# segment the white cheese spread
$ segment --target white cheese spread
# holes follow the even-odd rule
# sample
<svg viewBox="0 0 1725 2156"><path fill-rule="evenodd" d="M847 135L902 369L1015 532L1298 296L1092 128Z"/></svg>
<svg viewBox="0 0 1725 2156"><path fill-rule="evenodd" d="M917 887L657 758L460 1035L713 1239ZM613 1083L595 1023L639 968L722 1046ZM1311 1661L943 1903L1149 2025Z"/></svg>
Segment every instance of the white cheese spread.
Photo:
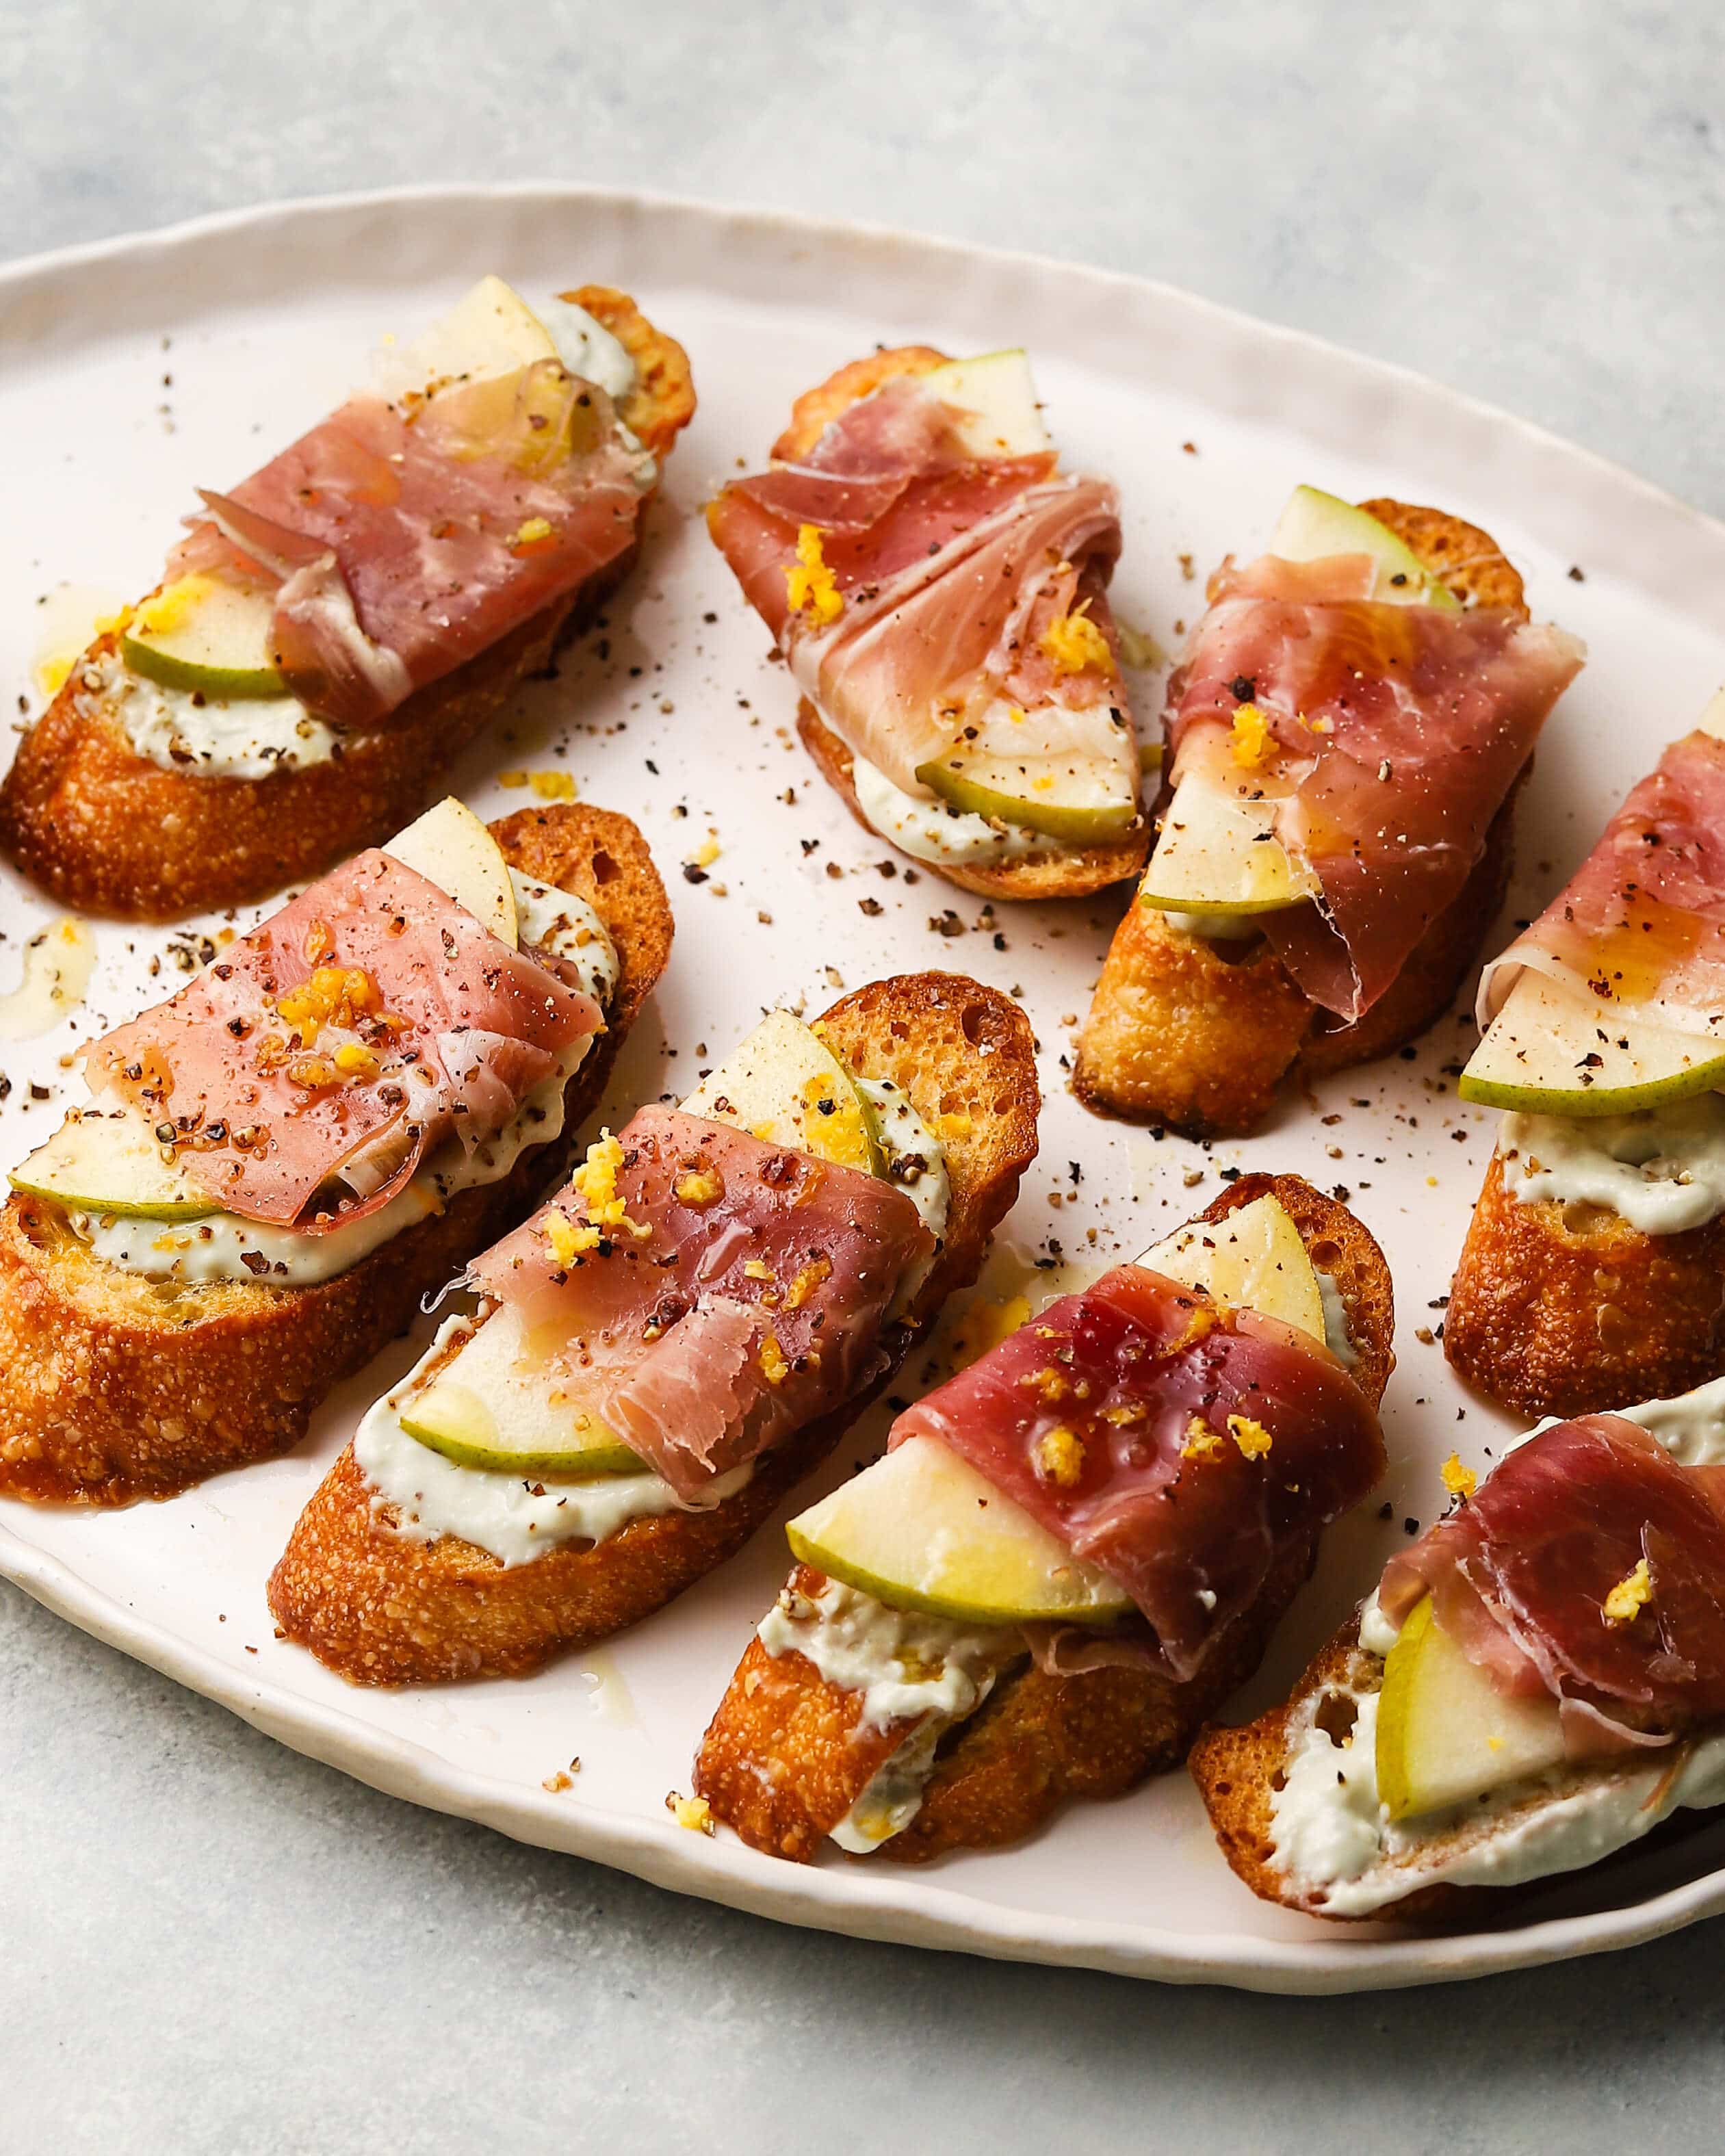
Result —
<svg viewBox="0 0 1725 2156"><path fill-rule="evenodd" d="M1339 1743L1317 1719L1328 1692L1308 1701L1291 1736L1285 1781L1271 1803L1271 1840L1277 1866L1338 1916L1364 1916L1429 1883L1511 1886L1585 1866L1640 1838L1676 1810L1725 1804L1725 1734L1630 1760L1563 1765L1446 1810L1392 1823L1378 1797L1375 1749L1379 1695L1374 1688L1330 1687L1355 1703L1353 1727ZM1622 1410L1687 1466L1725 1465L1725 1378L1677 1398ZM1361 1608L1361 1649L1373 1657L1386 1658L1398 1635L1373 1594Z"/></svg>
<svg viewBox="0 0 1725 2156"><path fill-rule="evenodd" d="M400 1410L417 1386L473 1331L471 1320L456 1317L441 1326L429 1352L400 1385L367 1410L352 1440L356 1461L372 1486L372 1507L397 1534L427 1544L452 1535L482 1548L507 1567L519 1566L572 1541L598 1544L636 1519L687 1509L666 1482L651 1471L577 1479L531 1476L459 1466L405 1431ZM717 1478L706 1493L708 1505L721 1502L747 1484L752 1469L747 1465Z"/></svg>
<svg viewBox="0 0 1725 2156"><path fill-rule="evenodd" d="M469 1151L456 1139L446 1143L397 1196L370 1215L317 1235L220 1212L189 1222L68 1210L69 1226L99 1260L128 1271L194 1284L229 1280L285 1287L307 1287L336 1277L404 1229L444 1208L460 1190L498 1181L510 1173L525 1150L550 1144L562 1132L567 1084L593 1044L589 1035L574 1044L501 1130ZM583 989L603 1007L615 992L619 968L615 951L598 916L584 900L511 871L522 944L547 948L577 966Z"/></svg>
<svg viewBox="0 0 1725 2156"><path fill-rule="evenodd" d="M302 768L329 761L338 752L338 732L290 696L221 699L162 685L131 672L116 653L83 668L81 686L110 715L136 755L165 769L203 777L258 780L282 770Z"/></svg>
<svg viewBox="0 0 1725 2156"><path fill-rule="evenodd" d="M553 297L538 305L533 311L550 336L561 361L568 372L605 391L617 403L627 397L635 386L638 371L634 361L621 341L588 312L571 301Z"/></svg>
<svg viewBox="0 0 1725 2156"><path fill-rule="evenodd" d="M951 1184L942 1144L936 1138L904 1090L889 1080L865 1079L852 1073L853 1082L873 1110L876 1134L886 1161L886 1179L909 1197L937 1246L944 1240L951 1200ZM932 1267L937 1250L919 1266L911 1267L900 1286L894 1306L895 1312L908 1304Z"/></svg>
<svg viewBox="0 0 1725 2156"><path fill-rule="evenodd" d="M1350 1334L1346 1306L1333 1276L1322 1269L1313 1268L1322 1300L1326 1347L1349 1370L1358 1365L1359 1357Z"/></svg>
<svg viewBox="0 0 1725 2156"><path fill-rule="evenodd" d="M1512 1113L1504 1117L1498 1142L1505 1188L1522 1204L1580 1202L1608 1209L1642 1234L1654 1236L1681 1233L1701 1226L1725 1211L1725 1096L1709 1092L1661 1107L1603 1117L1562 1117Z"/></svg>
<svg viewBox="0 0 1725 2156"><path fill-rule="evenodd" d="M839 1581L829 1580L817 1597L785 1588L757 1630L769 1655L800 1651L815 1667L824 1682L864 1697L858 1727L878 1730L897 1720L924 1718L879 1770L831 1835L842 1847L862 1854L903 1829L916 1815L940 1738L948 1728L977 1712L1002 1669L1026 1652L1021 1632L1011 1626L967 1626L928 1614L896 1609Z"/></svg>

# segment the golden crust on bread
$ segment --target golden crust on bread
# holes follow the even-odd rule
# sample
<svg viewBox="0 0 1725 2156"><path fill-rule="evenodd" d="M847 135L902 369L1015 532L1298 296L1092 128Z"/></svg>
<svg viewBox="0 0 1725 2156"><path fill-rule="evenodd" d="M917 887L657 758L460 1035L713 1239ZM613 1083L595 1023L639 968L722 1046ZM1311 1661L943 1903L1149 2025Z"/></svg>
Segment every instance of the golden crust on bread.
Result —
<svg viewBox="0 0 1725 2156"><path fill-rule="evenodd" d="M875 1852L896 1861L922 1862L959 1849L1002 1845L1034 1830L1068 1798L1112 1796L1178 1763L1197 1729L1256 1667L1271 1632L1312 1568L1317 1536L1282 1553L1256 1602L1219 1636L1200 1672L1183 1686L1139 1666L1107 1666L1073 1675L1052 1674L1028 1661L1002 1676L980 1711L943 1738L916 1817ZM802 1861L812 1857L891 1752L913 1733L913 1722L860 1729L860 1696L829 1683L800 1652L770 1656L757 1638L752 1641L702 1741L694 1787L749 1845ZM1296 1176L1244 1176L1198 1217L1213 1221L1267 1194L1287 1209L1315 1261L1336 1279L1360 1356L1354 1376L1368 1399L1380 1399L1393 1365L1394 1296L1387 1265L1371 1233L1345 1208ZM792 1584L818 1593L821 1577L799 1567Z"/></svg>
<svg viewBox="0 0 1725 2156"><path fill-rule="evenodd" d="M1344 1027L1309 1004L1261 936L1224 944L1173 927L1163 913L1132 901L1106 956L1075 1057L1073 1091L1096 1112L1131 1121L1165 1124L1197 1137L1244 1133L1257 1127L1290 1075L1322 1075L1384 1056L1424 1033L1447 1009L1473 964L1506 895L1512 864L1514 805L1531 758L1492 820L1480 857L1461 893L1428 928L1390 988L1358 1021ZM1471 603L1504 608L1527 619L1521 578L1487 533L1439 511L1377 498L1359 505L1399 536L1455 595Z"/></svg>
<svg viewBox="0 0 1725 2156"><path fill-rule="evenodd" d="M442 679L416 692L383 729L347 736L340 757L254 780L168 770L134 752L106 697L84 686L85 668L116 655L116 638L99 637L23 741L0 788L0 844L25 875L70 907L134 919L158 920L252 901L381 840L415 816L451 759L503 711L524 680L545 670L560 644L585 629L633 567L639 539L578 591L529 619ZM636 357L643 377L622 408L626 422L661 457L694 411L693 385L681 347L654 327L624 294L590 286L574 295Z"/></svg>
<svg viewBox="0 0 1725 2156"><path fill-rule="evenodd" d="M1084 896L1140 873L1148 855L1148 819L1141 815L1121 836L1105 844L1053 850L1045 855L992 865L921 863L955 886L988 899L1026 901ZM850 362L794 401L790 424L772 447L773 460L789 463L809 454L829 425L851 405L897 375L923 373L946 362L947 356L931 346L909 346L876 352ZM828 726L807 697L799 701L797 730L819 769L870 836L892 845L864 816L855 789L853 752Z"/></svg>
<svg viewBox="0 0 1725 2156"><path fill-rule="evenodd" d="M1725 1373L1725 1216L1681 1234L1647 1236L1606 1209L1546 1200L1524 1205L1506 1188L1501 1158L1493 1153L1453 1281L1443 1333L1445 1355L1461 1378L1502 1404L1529 1416L1573 1416L1679 1394Z"/></svg>
<svg viewBox="0 0 1725 2156"><path fill-rule="evenodd" d="M899 1084L932 1127L963 1116L970 1127L944 1127L952 1203L943 1250L890 1345L892 1358L867 1392L765 1456L742 1489L713 1508L638 1519L594 1547L563 1545L516 1568L453 1536L429 1545L406 1538L372 1516L372 1493L348 1449L303 1512L270 1583L270 1604L283 1630L352 1681L391 1685L528 1672L556 1655L608 1636L655 1611L740 1548L793 1485L824 1457L927 1329L948 1293L974 1279L993 1229L1014 1200L1020 1176L1035 1153L1039 1096L1031 1031L1022 1011L1002 994L962 977L928 973L872 983L842 998L821 1020L827 1042L853 1071Z"/></svg>
<svg viewBox="0 0 1725 2156"><path fill-rule="evenodd" d="M74 1237L57 1208L15 1193L0 1212L0 1494L40 1501L109 1506L169 1495L210 1474L275 1455L300 1441L317 1401L409 1325L422 1298L527 1210L601 1097L614 1056L668 960L673 925L663 887L640 834L626 817L583 803L519 812L491 827L511 864L589 900L616 942L621 970L607 1026L569 1081L565 1136L554 1146L526 1152L507 1178L459 1193L445 1210L405 1230L342 1275L316 1286L285 1290L234 1281L177 1287L105 1265Z"/></svg>
<svg viewBox="0 0 1725 2156"><path fill-rule="evenodd" d="M677 435L693 417L696 402L691 367L685 347L645 317L629 295L610 286L586 285L557 295L580 307L617 337L636 365L636 380L618 408L625 424L655 457L663 457L674 447Z"/></svg>

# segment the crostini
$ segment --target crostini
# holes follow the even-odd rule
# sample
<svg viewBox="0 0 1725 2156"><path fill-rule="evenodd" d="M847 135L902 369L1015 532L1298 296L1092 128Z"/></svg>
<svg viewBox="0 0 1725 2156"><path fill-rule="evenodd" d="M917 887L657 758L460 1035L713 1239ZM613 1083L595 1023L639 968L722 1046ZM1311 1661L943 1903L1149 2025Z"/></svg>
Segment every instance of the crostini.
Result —
<svg viewBox="0 0 1725 2156"><path fill-rule="evenodd" d="M303 1513L270 1584L270 1604L283 1631L355 1683L393 1684L521 1674L640 1620L734 1553L889 1379L953 1290L970 1283L1035 1151L1039 1097L1030 1028L1015 1004L967 978L932 973L886 979L846 995L811 1025L776 1012L678 1108L651 1106L590 1149L584 1166L533 1219L468 1269L480 1312L448 1321L413 1373L372 1408Z"/></svg>
<svg viewBox="0 0 1725 2156"><path fill-rule="evenodd" d="M1107 1798L1179 1763L1198 1728L1257 1666L1271 1631L1312 1568L1323 1527L1373 1487L1385 1464L1376 1409L1392 1366L1392 1286L1381 1250L1353 1214L1296 1176L1247 1176L1183 1229L1080 1295L1061 1298L897 1419L885 1456L790 1524L795 1569L742 1661L699 1751L695 1788L751 1847L805 1861L825 1845L911 1862L1022 1839L1070 1798Z"/></svg>
<svg viewBox="0 0 1725 2156"><path fill-rule="evenodd" d="M90 1101L15 1170L0 1223L0 1496L99 1506L167 1496L208 1475L274 1455L298 1442L319 1399L408 1325L424 1295L529 1207L599 1096L614 1056L667 961L673 929L664 890L640 834L626 818L581 803L520 812L490 827L448 798L379 850L361 855L226 948L176 997L95 1041L84 1053Z"/></svg>
<svg viewBox="0 0 1725 2156"><path fill-rule="evenodd" d="M1633 790L1587 860L1538 920L1484 972L1476 1013L1483 1037L1459 1083L1463 1098L1507 1110L1452 1285L1444 1335L1447 1358L1465 1379L1522 1414L1573 1415L1689 1389L1725 1371L1725 694Z"/></svg>
<svg viewBox="0 0 1725 2156"><path fill-rule="evenodd" d="M156 920L257 899L382 839L422 806L454 754L503 710L522 679L545 668L560 641L585 624L629 570L662 461L695 409L686 357L619 291L589 285L531 308L501 280L487 277L422 340L380 357L377 381L228 495L211 494L169 558L162 583L99 634L23 742L0 789L0 844L25 874L76 908Z"/></svg>
<svg viewBox="0 0 1725 2156"><path fill-rule="evenodd" d="M729 483L707 508L710 531L803 692L798 727L817 765L866 829L963 888L996 900L1081 896L1138 872L1147 849L1137 744L1106 590L1122 545L1116 492L1106 480L1061 474L1022 350L952 362L929 346L906 346L855 361L798 399L766 471Z"/></svg>
<svg viewBox="0 0 1725 2156"><path fill-rule="evenodd" d="M1451 1922L1503 1891L1589 1866L1643 1837L1678 1810L1725 1804L1725 1634L1717 1588L1725 1573L1725 1510L1717 1492L1725 1450L1725 1386L1717 1382L1678 1399L1541 1427L1512 1450L1482 1484L1455 1463L1445 1480L1458 1496L1451 1512L1389 1563L1362 1610L1314 1659L1287 1705L1241 1728L1207 1730L1189 1761L1228 1863L1257 1895L1317 1917Z"/></svg>
<svg viewBox="0 0 1725 2156"><path fill-rule="evenodd" d="M1440 512L1379 499L1356 506L1302 486L1285 509L1265 556L1243 567L1224 562L1167 690L1165 788L1153 858L1107 955L1078 1048L1074 1089L1097 1112L1170 1126L1194 1136L1247 1132L1260 1122L1290 1073L1322 1074L1386 1054L1432 1024L1457 991L1502 901L1510 866L1512 804L1546 716L1584 661L1583 646L1560 629L1530 624L1520 578L1488 535Z"/></svg>

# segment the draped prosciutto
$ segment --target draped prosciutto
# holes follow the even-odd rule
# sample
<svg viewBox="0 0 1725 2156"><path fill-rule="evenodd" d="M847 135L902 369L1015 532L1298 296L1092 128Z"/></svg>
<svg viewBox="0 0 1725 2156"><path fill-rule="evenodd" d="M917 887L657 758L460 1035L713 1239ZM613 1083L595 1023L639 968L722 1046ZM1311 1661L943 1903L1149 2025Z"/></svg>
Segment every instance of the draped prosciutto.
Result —
<svg viewBox="0 0 1725 2156"><path fill-rule="evenodd" d="M1178 1681L1197 1671L1215 1635L1253 1601L1278 1555L1351 1507L1376 1483L1385 1460L1376 1412L1339 1363L1310 1337L1256 1312L1219 1309L1197 1292L1142 1265L1118 1266L1084 1293L1059 1299L991 1352L897 1418L890 1445L921 1435L939 1439L1055 1534L1076 1557L1101 1566L1129 1593L1154 1630L1160 1661Z"/></svg>
<svg viewBox="0 0 1725 2156"><path fill-rule="evenodd" d="M992 712L995 728L1030 722L1040 754L1104 742L1109 758L1119 761L1127 799L1136 800L1137 763L1105 593L1122 545L1116 490L1102 480L1059 475L1055 454L978 458L955 437L955 414L915 377L896 376L839 415L804 460L729 483L707 510L710 529L750 601L773 633L798 685L850 747L908 794L929 798L920 768L972 743ZM1076 611L1102 632L1088 665L1071 668L1051 655L1041 639ZM831 578L827 599L798 577L799 564ZM811 564L806 533L819 540Z"/></svg>
<svg viewBox="0 0 1725 2156"><path fill-rule="evenodd" d="M407 699L578 588L633 542L639 504L655 476L653 459L624 438L607 393L548 360L397 403L359 393L228 495L203 491L207 512L169 558L170 577L199 570L275 592L271 654L296 697L335 725L376 726Z"/></svg>
<svg viewBox="0 0 1725 2156"><path fill-rule="evenodd" d="M1603 1024L1610 1024L1612 1006L1635 1006L1662 1025L1713 1040L1725 1037L1725 742L1699 729L1668 747L1656 769L1635 787L1587 859L1546 911L1484 971L1477 1014L1483 1032L1524 968L1539 971L1597 1003Z"/></svg>
<svg viewBox="0 0 1725 2156"><path fill-rule="evenodd" d="M1227 562L1209 583L1209 604L1168 687L1168 723L1174 783L1202 766L1241 796L1276 800L1276 837L1317 878L1317 902L1265 914L1261 926L1283 964L1308 999L1350 1024L1363 1015L1389 988L1432 921L1458 896L1484 850L1490 825L1532 752L1546 716L1584 662L1583 645L1557 628L1530 624L1507 609L1456 610L1371 600L1374 565L1363 555L1292 563L1269 555L1240 569ZM1235 756L1235 712L1252 705L1270 729L1260 753Z"/></svg>
<svg viewBox="0 0 1725 2156"><path fill-rule="evenodd" d="M1430 1593L1435 1620L1502 1692L1559 1700L1569 1750L1577 1754L1645 1742L1725 1716L1725 1468L1682 1466L1640 1427L1615 1414L1594 1414L1540 1430L1507 1455L1475 1494L1387 1565L1378 1589L1381 1609L1398 1623Z"/></svg>
<svg viewBox="0 0 1725 2156"><path fill-rule="evenodd" d="M175 997L110 1033L85 1052L91 1090L131 1103L172 1142L182 1171L225 1211L316 1234L374 1212L405 1184L427 1155L452 1134L470 1149L506 1123L526 1094L603 1024L599 1008L579 988L572 966L510 949L438 886L387 853L372 849L324 878L218 957Z"/></svg>
<svg viewBox="0 0 1725 2156"><path fill-rule="evenodd" d="M890 1366L881 1333L901 1283L934 1246L911 1199L884 1181L675 1109L642 1109L619 1136L594 1147L570 1187L468 1269L473 1286L522 1314L526 1330L547 1356L562 1396L602 1422L688 1502L698 1502L710 1483L866 1388Z"/></svg>

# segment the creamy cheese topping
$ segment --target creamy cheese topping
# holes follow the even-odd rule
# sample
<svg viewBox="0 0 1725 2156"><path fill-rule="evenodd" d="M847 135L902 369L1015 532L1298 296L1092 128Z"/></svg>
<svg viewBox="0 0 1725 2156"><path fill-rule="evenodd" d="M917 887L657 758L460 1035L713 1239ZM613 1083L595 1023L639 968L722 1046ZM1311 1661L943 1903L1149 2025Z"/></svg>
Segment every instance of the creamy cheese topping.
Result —
<svg viewBox="0 0 1725 2156"><path fill-rule="evenodd" d="M876 1133L886 1158L887 1178L908 1196L937 1245L944 1240L951 1200L951 1184L942 1144L936 1138L904 1090L888 1080L864 1079L852 1073L852 1081L874 1110ZM937 1249L922 1265L911 1267L900 1284L893 1305L894 1315L906 1306L926 1280L939 1253Z"/></svg>
<svg viewBox="0 0 1725 2156"><path fill-rule="evenodd" d="M921 799L900 789L875 765L853 755L853 783L860 812L870 826L902 852L934 866L996 862L1061 850L1060 842L1038 832L964 812L933 797Z"/></svg>
<svg viewBox="0 0 1725 2156"><path fill-rule="evenodd" d="M98 1259L126 1271L196 1284L229 1280L287 1287L312 1286L341 1274L403 1230L444 1208L460 1190L498 1181L511 1172L524 1151L553 1142L564 1127L566 1085L593 1045L593 1035L572 1044L552 1072L527 1094L509 1123L469 1152L459 1138L448 1141L389 1203L362 1219L316 1235L222 1212L183 1224L139 1216L68 1211L68 1223ZM603 1007L615 993L619 968L614 947L598 915L585 900L511 871L522 944L547 948L576 965L583 989Z"/></svg>
<svg viewBox="0 0 1725 2156"><path fill-rule="evenodd" d="M940 1737L982 1705L1000 1671L1025 1652L1022 1634L1012 1626L966 1626L935 1616L896 1609L839 1581L831 1580L813 1598L787 1586L757 1630L768 1654L803 1653L824 1681L840 1690L864 1694L859 1727L879 1729L895 1721L927 1717L879 1770L830 1837L854 1853L863 1853L901 1830L916 1815Z"/></svg>
<svg viewBox="0 0 1725 2156"><path fill-rule="evenodd" d="M1324 1908L1337 1916L1366 1916L1421 1887L1438 1883L1511 1886L1585 1866L1643 1836L1676 1810L1725 1803L1725 1737L1712 1737L1683 1752L1661 1753L1645 1766L1566 1765L1440 1813L1392 1824L1378 1798L1375 1754L1378 1692L1348 1693L1357 1703L1353 1729L1340 1744L1313 1718L1324 1695L1309 1702L1291 1743L1283 1785L1272 1799L1271 1837L1278 1867L1307 1889L1321 1889Z"/></svg>
<svg viewBox="0 0 1725 2156"><path fill-rule="evenodd" d="M1360 1358L1351 1336L1345 1303L1333 1276L1322 1269L1313 1268L1322 1301L1326 1345L1336 1358L1349 1370L1356 1367Z"/></svg>
<svg viewBox="0 0 1725 2156"><path fill-rule="evenodd" d="M1582 1202L1608 1209L1644 1235L1677 1234L1701 1226L1725 1211L1725 1096L1709 1092L1663 1106L1604 1117L1561 1117L1512 1113L1504 1116L1498 1143L1506 1189L1521 1204Z"/></svg>
<svg viewBox="0 0 1725 2156"><path fill-rule="evenodd" d="M920 1810L941 1738L952 1724L950 1719L930 1715L882 1764L843 1818L830 1830L829 1838L850 1854L866 1855L907 1826ZM977 1698L979 1705L993 1681L992 1674L985 1679Z"/></svg>
<svg viewBox="0 0 1725 2156"><path fill-rule="evenodd" d="M372 1485L372 1508L386 1526L405 1538L428 1543L454 1535L487 1552L507 1567L519 1566L570 1542L600 1543L635 1519L688 1509L661 1477L650 1471L574 1479L522 1475L458 1465L408 1433L402 1424L401 1409L433 1372L474 1330L472 1320L455 1317L440 1327L430 1348L401 1384L368 1409L352 1440L356 1461ZM753 1471L747 1464L714 1480L705 1494L707 1505L719 1503L745 1486Z"/></svg>
<svg viewBox="0 0 1725 2156"><path fill-rule="evenodd" d="M280 770L301 768L329 761L337 752L338 733L292 697L220 699L159 684L134 674L115 653L83 668L82 685L113 716L135 753L162 768L203 777L262 779Z"/></svg>
<svg viewBox="0 0 1725 2156"><path fill-rule="evenodd" d="M1284 1784L1272 1799L1271 1837L1278 1867L1309 1891L1321 1891L1325 1908L1339 1916L1364 1916L1428 1883L1511 1886L1584 1866L1640 1838L1676 1810L1725 1804L1725 1734L1642 1757L1640 1761L1568 1763L1442 1811L1392 1823L1378 1796L1375 1752L1379 1694L1374 1687L1332 1686L1305 1703L1291 1733ZM1687 1466L1725 1465L1725 1378L1677 1398L1621 1410ZM1362 1650L1381 1661L1394 1645L1398 1629L1382 1614L1375 1590L1361 1608L1359 1635ZM1315 1718L1333 1693L1354 1702L1353 1727L1340 1742Z"/></svg>
<svg viewBox="0 0 1725 2156"><path fill-rule="evenodd" d="M569 372L604 390L617 403L627 397L635 386L638 372L635 362L623 343L590 314L572 302L553 297L536 305L533 311L552 339L562 363Z"/></svg>

